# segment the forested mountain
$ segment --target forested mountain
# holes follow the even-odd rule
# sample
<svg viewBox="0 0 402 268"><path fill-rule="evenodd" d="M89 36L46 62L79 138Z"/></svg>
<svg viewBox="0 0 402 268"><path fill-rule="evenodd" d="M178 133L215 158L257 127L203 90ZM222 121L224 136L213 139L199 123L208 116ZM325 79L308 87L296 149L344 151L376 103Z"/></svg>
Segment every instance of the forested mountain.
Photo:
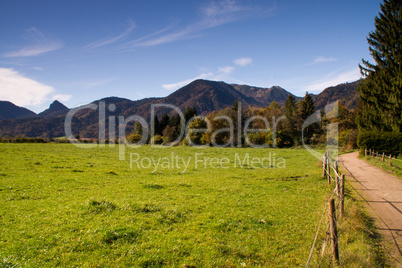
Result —
<svg viewBox="0 0 402 268"><path fill-rule="evenodd" d="M54 117L62 113L64 113L68 111L69 109L68 107L56 100L49 106L49 108L42 112L38 114L38 116L43 117Z"/></svg>
<svg viewBox="0 0 402 268"><path fill-rule="evenodd" d="M247 96L252 98L258 102L260 106L266 106L270 104L271 102L275 100L278 104L283 105L284 105L287 98L291 93L290 93L284 89L278 86L274 86L270 88L252 87L254 86L242 85L232 84L233 87L240 92ZM298 97L294 96L296 100L301 99Z"/></svg>
<svg viewBox="0 0 402 268"><path fill-rule="evenodd" d="M151 118L151 104L169 104L179 108L183 112L190 107L194 107L199 115L205 115L231 106L237 99L244 108L251 106L258 107L265 107L270 105L274 100L282 106L289 95L294 96L296 100L302 99L293 95L281 87L262 88L245 85L228 84L223 82L196 80L163 98L148 98L135 101L116 97L110 97L92 102L99 108L101 103L105 103L105 117L115 116L117 125L118 116L128 117L132 115L140 116L149 122ZM0 113L0 118L12 120L0 120L0 136L11 136L24 135L30 137L46 136L51 137L65 136L64 125L66 115L70 110L60 102L54 101L49 108L38 115L24 108L18 107L8 102L0 102ZM356 108L358 95L356 89L358 81L351 83L328 88L313 98L317 109L321 109L327 104L337 100L350 110ZM89 109L83 106L75 112L72 124L73 132L78 133L83 137L99 137L99 109ZM155 108L156 115L160 118L165 112L171 116L176 114L171 108ZM11 118L8 107L20 108L21 113L15 113ZM106 132L110 128L106 119L105 126ZM15 119L22 116L30 116L30 118L22 119ZM7 107L2 111L1 107Z"/></svg>
<svg viewBox="0 0 402 268"><path fill-rule="evenodd" d="M350 83L339 84L339 85L327 88L319 94L314 96L313 98L316 109L322 109L328 104L338 100L339 104L343 106L349 110L353 110L357 108L357 104L359 99L359 94L357 88L361 81L359 80L354 82Z"/></svg>
<svg viewBox="0 0 402 268"><path fill-rule="evenodd" d="M22 107L20 107L8 101L0 101L0 120L10 119L21 118L26 118L31 117L36 115L34 112Z"/></svg>

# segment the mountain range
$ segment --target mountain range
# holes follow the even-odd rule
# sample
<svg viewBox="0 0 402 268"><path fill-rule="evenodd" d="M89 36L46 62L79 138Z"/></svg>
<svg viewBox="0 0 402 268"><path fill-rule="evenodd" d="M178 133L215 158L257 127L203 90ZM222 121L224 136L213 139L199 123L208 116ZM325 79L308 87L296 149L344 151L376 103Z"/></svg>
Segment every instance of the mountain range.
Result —
<svg viewBox="0 0 402 268"><path fill-rule="evenodd" d="M274 100L282 106L289 95L293 95L296 100L302 99L278 86L267 88L256 87L245 85L229 84L222 82L203 80L196 80L163 98L147 98L135 101L116 97L109 97L92 102L97 108L102 101L108 117L113 116L122 116L127 117L133 115L140 116L149 121L152 104L169 104L177 107L182 111L189 107L195 107L199 115L205 115L213 111L230 107L236 99L241 102L243 107L251 106L266 107ZM44 111L37 114L23 107L19 107L8 101L0 101L0 136L13 136L24 135L28 137L56 137L65 136L64 126L65 118L70 109L56 100ZM357 87L359 81L347 83L327 88L317 95L312 95L317 109L321 109L331 102L339 100L341 105L349 109L356 109L358 97ZM90 109L82 106L75 113L72 122L73 133L79 133L81 137L98 137L99 123L99 109ZM159 117L166 112L171 115L175 113L171 108L161 107L154 111ZM107 121L104 129L109 129Z"/></svg>

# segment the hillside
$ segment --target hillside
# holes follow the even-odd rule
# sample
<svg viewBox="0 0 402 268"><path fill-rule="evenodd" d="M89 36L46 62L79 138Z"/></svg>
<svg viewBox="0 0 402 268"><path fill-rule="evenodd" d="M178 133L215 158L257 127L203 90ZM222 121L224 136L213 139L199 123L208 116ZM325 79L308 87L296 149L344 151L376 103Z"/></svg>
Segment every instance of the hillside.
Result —
<svg viewBox="0 0 402 268"><path fill-rule="evenodd" d="M54 117L63 112L65 112L69 110L65 105L56 100L49 106L49 108L42 112L37 115L40 117Z"/></svg>
<svg viewBox="0 0 402 268"><path fill-rule="evenodd" d="M223 82L219 82L203 80L196 80L180 89L163 99L163 102L173 104L183 110L188 107L196 107L199 114L205 115L215 110L219 110L227 107L233 104L235 100L241 101L244 106L261 106L261 104L255 99L244 94L236 89L232 86Z"/></svg>
<svg viewBox="0 0 402 268"><path fill-rule="evenodd" d="M21 118L26 118L31 117L36 115L34 112L22 107L20 107L8 101L0 101L0 120L12 119Z"/></svg>
<svg viewBox="0 0 402 268"><path fill-rule="evenodd" d="M179 108L182 112L189 107L196 107L198 114L205 115L213 111L229 107L237 100L241 101L243 107L251 106L266 107L274 100L282 105L291 93L280 87L262 88L245 85L228 84L223 82L196 80L163 98L148 98L135 101L117 97L109 97L91 102L99 107L100 102L105 103L105 113L106 119L114 116L117 124L118 116L128 117L134 115L140 116L149 122L152 104L169 104ZM29 137L46 136L52 137L65 136L64 125L65 119L69 109L58 101L54 101L49 108L36 116L32 111L31 118L23 119L0 120L0 136L11 136L24 135ZM337 100L348 109L356 109L358 97L357 89L358 81L351 83L343 84L328 88L313 97L317 109L321 109L327 104ZM72 125L73 133L79 133L81 137L99 137L99 109L88 109L83 106L74 114ZM154 110L160 118L165 112L171 115L175 113L172 109L162 107ZM109 130L108 119L105 123L105 130L107 134ZM127 131L129 131L133 124L129 124ZM295 96L296 100L300 98Z"/></svg>
<svg viewBox="0 0 402 268"><path fill-rule="evenodd" d="M360 80L350 83L346 83L340 84L336 86L330 87L327 88L317 95L314 95L313 98L316 108L317 109L322 109L328 104L333 102L339 100L340 104L341 105L350 110L353 110L357 108L357 104L359 99L359 94L357 88L360 82Z"/></svg>
<svg viewBox="0 0 402 268"><path fill-rule="evenodd" d="M301 98L295 96L284 89L278 86L274 86L270 88L252 87L254 86L243 85L231 84L235 89L247 96L250 97L259 102L260 106L267 106L274 100L281 105L285 105L284 104L286 100L289 95L293 95L296 99L300 99Z"/></svg>

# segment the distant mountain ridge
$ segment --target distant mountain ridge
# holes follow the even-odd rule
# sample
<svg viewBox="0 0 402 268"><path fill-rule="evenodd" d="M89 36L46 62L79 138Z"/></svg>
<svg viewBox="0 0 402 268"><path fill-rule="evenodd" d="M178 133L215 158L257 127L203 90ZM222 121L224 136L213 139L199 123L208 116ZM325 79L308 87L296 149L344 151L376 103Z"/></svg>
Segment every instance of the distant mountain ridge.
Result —
<svg viewBox="0 0 402 268"><path fill-rule="evenodd" d="M359 94L357 88L361 81L362 80L358 80L354 82L339 84L339 85L327 88L317 95L313 96L313 98L316 109L322 109L328 104L334 102L338 100L339 104L350 110L353 110L357 108L359 98Z"/></svg>
<svg viewBox="0 0 402 268"><path fill-rule="evenodd" d="M8 101L0 101L0 120L12 119L21 118L28 118L36 115L37 114L23 107L20 107Z"/></svg>
<svg viewBox="0 0 402 268"><path fill-rule="evenodd" d="M246 85L231 84L235 89L249 97L254 98L260 105L258 106L266 106L275 100L279 104L284 106L285 102L289 95L293 95L297 100L301 98L294 95L290 93L284 89L278 86L274 86L270 88L255 87Z"/></svg>
<svg viewBox="0 0 402 268"><path fill-rule="evenodd" d="M274 100L282 106L289 95L293 95L297 100L302 98L295 96L279 86L274 86L270 88L262 88L245 85L229 84L222 82L203 80L196 80L163 98L148 98L135 101L117 97L107 97L91 103L99 106L103 101L108 116L124 116L124 118L134 115L140 116L146 120L150 121L152 104L169 104L179 108L182 112L189 107L195 107L199 115L206 115L215 110L220 110L231 106L236 99L241 102L243 107L251 106L266 107ZM58 101L54 101L46 110L38 114L26 112L25 114L31 118L21 119L17 117L5 117L6 120L0 120L0 136L11 136L24 135L30 137L46 136L51 137L65 136L64 126L65 118L70 109ZM341 104L350 109L356 108L358 95L357 90L358 81L351 83L328 88L319 94L313 96L317 109L320 109L339 98ZM73 133L78 133L83 137L99 137L99 111L82 106L74 115L72 122ZM162 107L155 109L155 114L160 117L163 113L175 114L171 108ZM2 102L0 102L0 118L4 117L2 107ZM109 130L108 121L104 129Z"/></svg>
<svg viewBox="0 0 402 268"><path fill-rule="evenodd" d="M60 111L66 111L70 109L64 105L57 100L55 100L49 107L49 108L42 112L37 115L40 117L53 117L60 113Z"/></svg>

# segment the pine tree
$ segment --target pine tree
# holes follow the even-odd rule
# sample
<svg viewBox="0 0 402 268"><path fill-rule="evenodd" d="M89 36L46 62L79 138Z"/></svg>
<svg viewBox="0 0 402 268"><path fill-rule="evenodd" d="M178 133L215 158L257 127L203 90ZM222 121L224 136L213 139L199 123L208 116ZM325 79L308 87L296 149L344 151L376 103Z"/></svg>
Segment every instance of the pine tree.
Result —
<svg viewBox="0 0 402 268"><path fill-rule="evenodd" d="M369 33L368 41L370 53L376 63L371 63L366 60L362 60L363 65L359 65L361 73L365 78L359 87L360 97L360 111L358 119L359 127L363 130L396 131L401 132L402 128L402 56L401 52L402 36L402 0L384 0L379 14L375 19L375 31Z"/></svg>
<svg viewBox="0 0 402 268"><path fill-rule="evenodd" d="M134 124L133 134L142 135L143 135L143 130L142 126L140 122L136 121Z"/></svg>
<svg viewBox="0 0 402 268"><path fill-rule="evenodd" d="M158 135L160 131L160 125L159 120L157 115L155 115L151 122L151 129L153 130L153 134L156 135Z"/></svg>
<svg viewBox="0 0 402 268"><path fill-rule="evenodd" d="M312 99L311 95L306 92L305 96L302 102L301 103L301 117L304 121L305 120L311 115L315 112L315 108L313 99Z"/></svg>
<svg viewBox="0 0 402 268"><path fill-rule="evenodd" d="M166 112L162 117L160 122L159 125L159 133L156 134L163 135L163 131L169 123L170 122L170 118Z"/></svg>
<svg viewBox="0 0 402 268"><path fill-rule="evenodd" d="M315 109L314 102L311 96L307 91L306 94L304 98L300 103L300 105L299 110L300 108L299 116L300 116L299 120L301 124L302 125L309 116L315 113ZM306 138L305 142L310 143L310 140L314 132L318 127L317 123L307 126L304 130L302 129L300 130L304 132L304 137Z"/></svg>
<svg viewBox="0 0 402 268"><path fill-rule="evenodd" d="M286 118L284 126L284 132L288 135L294 138L296 135L296 104L295 99L293 95L289 95L285 102L284 110L285 109L284 114Z"/></svg>
<svg viewBox="0 0 402 268"><path fill-rule="evenodd" d="M183 114L185 119L186 125L188 121L194 117L197 116L197 112L195 107L191 108L186 108L186 109Z"/></svg>

